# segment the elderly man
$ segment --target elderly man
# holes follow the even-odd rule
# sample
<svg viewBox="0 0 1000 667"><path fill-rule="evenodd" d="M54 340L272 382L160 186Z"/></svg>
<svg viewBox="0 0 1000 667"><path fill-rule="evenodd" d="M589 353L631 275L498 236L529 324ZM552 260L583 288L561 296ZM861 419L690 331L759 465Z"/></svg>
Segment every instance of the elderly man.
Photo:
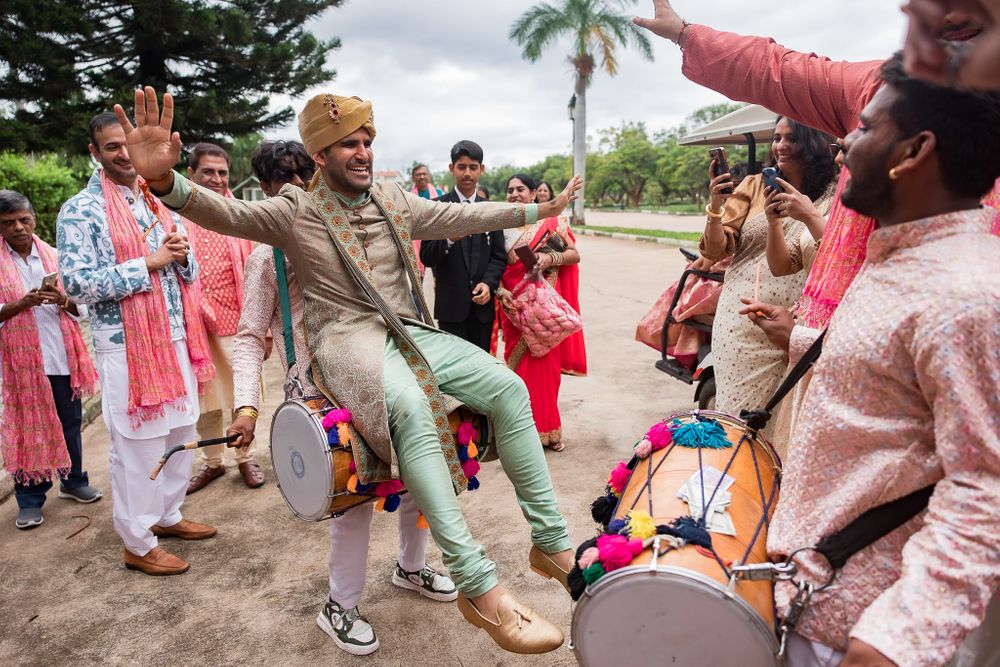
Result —
<svg viewBox="0 0 1000 667"><path fill-rule="evenodd" d="M540 216L557 215L572 199L581 182L575 177L554 202L538 205L481 204L472 206L431 202L403 191L398 185L372 186L374 127L370 102L324 93L309 100L298 119L302 141L319 166L308 193L285 186L277 197L254 203L229 200L190 183L171 170L179 158L180 136L171 132L174 100L165 94L162 118L153 89L136 91L136 128L131 125L120 105L116 108L138 171L150 179L150 187L184 215L205 227L277 246L288 256L304 294L306 329L318 382L348 408L366 444L355 448L355 457L361 481L401 476L424 515L459 591L458 608L470 623L485 630L503 649L526 654L552 651L564 641L561 630L521 604L498 583L493 563L472 539L455 495L470 484L455 451L442 396L444 391L492 419L501 461L533 533L529 561L535 570L564 582L570 568L571 550L565 522L560 514L523 382L482 349L435 329L419 288L412 239L448 238L529 224Z"/></svg>
<svg viewBox="0 0 1000 667"><path fill-rule="evenodd" d="M244 267L253 245L245 240L225 236L190 224L189 232L199 268L198 282L201 289L199 309L208 337L217 377L201 399L201 415L197 424L198 437L205 439L222 437L226 420L234 409L232 370L233 343L244 301ZM222 147L209 143L198 143L189 154L188 176L192 181L223 196L232 197L229 187L230 156ZM200 465L189 480L187 494L198 491L225 473L224 445L212 445L199 450ZM265 483L263 474L255 459L252 447L233 449L235 462L246 486L257 489Z"/></svg>
<svg viewBox="0 0 1000 667"><path fill-rule="evenodd" d="M87 310L71 302L57 281L58 265L55 250L35 235L35 215L29 199L15 190L0 190L0 361L4 409L0 418L0 439L5 467L15 481L15 496L19 509L15 524L18 529L28 529L43 523L42 508L54 474L62 478L58 496L87 504L103 497L99 490L89 485L88 476L82 465L82 407L80 397L97 391L98 377L83 340L78 320Z"/></svg>
<svg viewBox="0 0 1000 667"><path fill-rule="evenodd" d="M188 562L158 546L160 536L199 541L215 536L216 528L184 519L181 513L193 452L182 452L172 457L155 482L148 475L166 450L195 439L195 423L199 416L198 385L210 382L215 375L205 334L190 291L198 271L180 218L166 210L150 193L133 166L125 138L114 114L102 112L90 120L90 153L99 163L86 187L62 206L57 223L59 264L67 294L76 301L92 305L90 319L102 392L102 414L110 435L109 463L114 528L123 541L125 566L152 575L174 575L189 570Z"/></svg>

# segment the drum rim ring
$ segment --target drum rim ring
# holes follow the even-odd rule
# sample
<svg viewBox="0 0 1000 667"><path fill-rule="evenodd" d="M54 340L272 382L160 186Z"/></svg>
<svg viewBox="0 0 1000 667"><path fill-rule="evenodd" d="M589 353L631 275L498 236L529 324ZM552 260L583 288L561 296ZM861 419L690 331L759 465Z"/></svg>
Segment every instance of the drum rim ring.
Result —
<svg viewBox="0 0 1000 667"><path fill-rule="evenodd" d="M291 398L282 402L274 411L269 431L269 443L268 448L280 495L293 514L299 519L312 523L322 521L333 516L328 508L323 515L317 517L304 515L291 504L278 478L275 462L274 441L275 418L286 405L292 405L297 409L308 413L319 424L319 431L323 430L317 415L329 412L334 406L319 410L312 409L307 402L320 399L329 400L321 396L302 398ZM332 459L329 466L329 479L326 488L331 488L333 483L332 474ZM325 494L329 497L329 491Z"/></svg>

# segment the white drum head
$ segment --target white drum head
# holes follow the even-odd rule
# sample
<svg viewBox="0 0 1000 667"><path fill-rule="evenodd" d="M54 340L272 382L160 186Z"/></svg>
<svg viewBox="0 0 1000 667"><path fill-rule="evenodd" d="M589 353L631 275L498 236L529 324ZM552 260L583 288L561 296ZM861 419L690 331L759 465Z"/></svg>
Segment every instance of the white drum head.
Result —
<svg viewBox="0 0 1000 667"><path fill-rule="evenodd" d="M293 400L284 402L276 412L272 421L270 443L272 463L281 493L292 511L303 520L316 521L326 518L329 514L330 498L333 488L333 474L326 434L319 421L305 404Z"/></svg>
<svg viewBox="0 0 1000 667"><path fill-rule="evenodd" d="M746 603L711 580L691 571L662 567L652 573L648 567L630 567L613 572L599 580L576 605L572 621L572 639L578 662L585 667L647 667L651 665L667 665L681 667L776 667L777 642L773 631Z"/></svg>

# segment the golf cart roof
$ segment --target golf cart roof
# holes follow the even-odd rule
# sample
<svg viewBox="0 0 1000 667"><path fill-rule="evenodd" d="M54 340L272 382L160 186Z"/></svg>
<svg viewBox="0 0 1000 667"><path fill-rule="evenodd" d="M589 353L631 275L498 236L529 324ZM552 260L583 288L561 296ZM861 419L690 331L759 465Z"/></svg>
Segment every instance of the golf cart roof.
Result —
<svg viewBox="0 0 1000 667"><path fill-rule="evenodd" d="M740 145L749 143L746 134L752 134L756 142L764 144L770 143L778 115L758 105L748 105L709 123L678 140L679 145Z"/></svg>

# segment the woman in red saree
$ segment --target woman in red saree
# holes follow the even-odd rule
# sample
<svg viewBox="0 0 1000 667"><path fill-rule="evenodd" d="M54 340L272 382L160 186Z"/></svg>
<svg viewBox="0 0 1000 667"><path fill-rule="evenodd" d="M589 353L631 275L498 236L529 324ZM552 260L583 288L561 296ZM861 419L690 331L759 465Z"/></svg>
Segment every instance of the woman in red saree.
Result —
<svg viewBox="0 0 1000 667"><path fill-rule="evenodd" d="M521 333L502 310L501 321L504 343L504 358L508 366L520 376L528 388L534 418L542 444L555 451L563 451L561 420L558 408L558 397L564 365L562 348L576 337L575 351L567 352L575 368L586 370L583 348L582 331L570 337L541 357L535 357L529 354ZM515 248L526 245L532 247L548 233L558 236L566 248L561 251L543 249L539 251L538 267L543 271L546 279L579 313L578 293L580 256L575 246L575 238L566 223L553 216L518 229L505 231L505 242L508 253L508 266L503 275L499 296L502 304L509 304L510 292L527 274L526 267L514 252ZM535 181L525 174L515 174L507 182L507 201L529 203L535 199Z"/></svg>

